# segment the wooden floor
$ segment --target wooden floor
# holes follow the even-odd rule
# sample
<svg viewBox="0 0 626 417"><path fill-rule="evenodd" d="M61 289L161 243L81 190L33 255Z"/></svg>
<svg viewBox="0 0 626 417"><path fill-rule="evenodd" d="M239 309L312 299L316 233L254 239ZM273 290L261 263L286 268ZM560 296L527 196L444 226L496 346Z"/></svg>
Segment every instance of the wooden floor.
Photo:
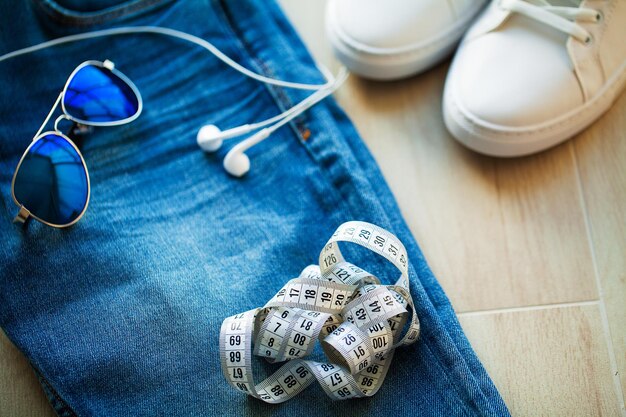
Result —
<svg viewBox="0 0 626 417"><path fill-rule="evenodd" d="M434 271L451 300L470 341L495 382L514 416L626 416L624 401L626 382L626 94L593 126L569 142L540 155L514 160L499 160L476 155L457 144L444 128L440 107L447 63L424 74L402 82L376 83L352 77L336 96L353 120L377 160L398 201L404 215ZM53 415L24 358L0 332L0 414L20 417ZM283 6L316 58L333 70L338 67L325 38L323 26L324 1L281 0Z"/></svg>

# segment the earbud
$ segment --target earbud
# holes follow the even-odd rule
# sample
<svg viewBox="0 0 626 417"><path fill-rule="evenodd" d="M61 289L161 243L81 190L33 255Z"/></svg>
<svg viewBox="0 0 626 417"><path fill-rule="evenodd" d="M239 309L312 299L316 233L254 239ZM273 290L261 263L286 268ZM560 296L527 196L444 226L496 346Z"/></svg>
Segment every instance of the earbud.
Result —
<svg viewBox="0 0 626 417"><path fill-rule="evenodd" d="M225 157L223 163L224 169L231 175L237 177L241 177L249 171L250 167L250 158L243 152L268 137L270 133L270 129L263 129L238 144L229 151ZM216 152L221 146L224 139L228 139L249 132L251 129L250 125L244 125L224 131L221 131L216 125L205 125L198 131L197 138L198 145L206 152Z"/></svg>
<svg viewBox="0 0 626 417"><path fill-rule="evenodd" d="M235 152L231 151L225 157L223 162L223 166L227 173L238 178L244 176L250 169L250 159L245 153L238 151Z"/></svg>
<svg viewBox="0 0 626 417"><path fill-rule="evenodd" d="M272 132L274 128L264 128L248 138L240 142L231 149L224 158L223 165L225 170L231 175L237 177L241 177L247 173L250 169L250 159L245 153L245 151L266 139Z"/></svg>
<svg viewBox="0 0 626 417"><path fill-rule="evenodd" d="M327 87L322 88L307 97L297 104L277 115L257 123L243 125L222 131L216 125L205 125L197 132L197 143L204 151L215 152L220 148L224 140L232 138L263 128L251 136L235 145L226 155L223 162L223 166L227 173L235 177L243 177L250 169L250 158L244 153L249 149L267 138L270 134L286 124L332 93L344 82L348 75L347 70L342 67L339 72L337 78Z"/></svg>
<svg viewBox="0 0 626 417"><path fill-rule="evenodd" d="M205 125L198 131L197 140L198 145L206 152L215 152L220 148L224 140L239 136L250 132L253 128L248 124L240 126L228 130L222 131L215 125Z"/></svg>
<svg viewBox="0 0 626 417"><path fill-rule="evenodd" d="M198 131L197 136L197 142L201 149L207 152L215 152L222 146L223 140L221 137L221 130L217 126L213 125L205 125Z"/></svg>

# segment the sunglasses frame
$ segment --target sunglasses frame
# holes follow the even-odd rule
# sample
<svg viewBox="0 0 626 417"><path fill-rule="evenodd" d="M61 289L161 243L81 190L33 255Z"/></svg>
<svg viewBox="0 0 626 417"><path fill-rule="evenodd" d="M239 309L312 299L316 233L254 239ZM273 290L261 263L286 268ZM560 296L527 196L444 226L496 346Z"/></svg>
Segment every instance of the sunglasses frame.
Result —
<svg viewBox="0 0 626 417"><path fill-rule="evenodd" d="M19 211L14 220L14 222L25 223L29 218L33 218L46 225L56 228L63 228L71 226L80 220L86 211L89 204L90 196L90 179L88 169L83 156L79 149L71 139L65 135L57 131L46 131L33 139L23 154L16 169L12 180L11 189L12 198L17 206L19 206ZM32 147L42 138L50 134L60 136L72 146L80 158L87 178L87 194L86 203L80 214L72 222L65 224L56 224L46 221L31 213L23 204L19 203L15 195L14 189L15 181L18 172L24 159Z"/></svg>
<svg viewBox="0 0 626 417"><path fill-rule="evenodd" d="M70 75L61 93L60 98L62 111L68 120L84 125L91 126L113 126L125 124L133 121L141 114L143 107L142 97L135 85L130 79L120 72L115 69L113 62L106 60L102 62L94 60L90 60L82 63L74 69L74 70ZM109 122L92 122L79 119L73 116L66 110L63 98L64 98L70 83L77 72L88 65L106 69L124 81L131 89L137 98L138 100L138 109L135 114L125 119Z"/></svg>
<svg viewBox="0 0 626 417"><path fill-rule="evenodd" d="M15 223L26 223L29 218L33 218L42 223L48 226L56 228L63 228L71 226L80 220L86 211L89 204L91 190L89 172L83 156L76 144L66 135L59 131L58 126L60 120L65 119L76 123L78 127L89 126L113 126L125 124L133 121L142 113L143 107L143 102L142 97L134 83L126 76L114 68L114 63L109 60L102 61L88 60L78 65L69 76L62 90L45 120L24 152L14 172L11 185L11 193L15 204L19 207L19 211L13 221ZM16 198L14 189L16 177L24 159L34 144L44 137L51 134L60 136L72 146L80 158L85 171L87 182L87 197L85 205L82 211L72 222L65 224L54 224L44 220L33 214L21 203ZM89 65L106 69L126 83L131 89L137 98L138 102L138 110L131 116L122 120L107 122L95 122L87 121L74 117L65 109L64 102L64 98L70 83L79 70ZM41 133L56 109L60 102L62 113L57 119L54 124L54 130Z"/></svg>

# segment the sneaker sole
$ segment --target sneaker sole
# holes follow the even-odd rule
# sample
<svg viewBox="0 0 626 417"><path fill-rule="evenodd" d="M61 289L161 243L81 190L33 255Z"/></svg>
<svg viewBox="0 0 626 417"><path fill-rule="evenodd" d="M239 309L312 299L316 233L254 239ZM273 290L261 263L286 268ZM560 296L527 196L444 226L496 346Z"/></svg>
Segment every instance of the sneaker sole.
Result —
<svg viewBox="0 0 626 417"><path fill-rule="evenodd" d="M453 96L454 86L446 82L443 101L443 112L445 125L454 138L467 147L477 152L491 156L504 157L515 157L528 155L539 152L560 144L586 128L594 122L609 109L626 85L626 61L596 95L584 104L554 119L538 124L520 127L511 127L493 124L478 118L465 109L459 101Z"/></svg>

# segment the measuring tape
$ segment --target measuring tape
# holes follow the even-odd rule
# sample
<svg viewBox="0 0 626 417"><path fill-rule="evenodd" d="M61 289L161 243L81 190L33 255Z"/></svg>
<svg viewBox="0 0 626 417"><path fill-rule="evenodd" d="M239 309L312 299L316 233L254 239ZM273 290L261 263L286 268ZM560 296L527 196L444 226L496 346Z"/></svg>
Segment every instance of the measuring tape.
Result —
<svg viewBox="0 0 626 417"><path fill-rule="evenodd" d="M269 403L281 403L295 396L316 379L330 398L340 400L374 395L383 383L396 348L414 343L418 339L420 328L409 289L407 252L403 245L394 235L370 223L353 221L342 224L329 239L319 256L319 264L306 267L298 277L287 282L265 306L226 318L222 325L219 338L221 367L227 382L236 389ZM395 265L402 274L394 285L382 285L376 276L344 260L338 242L351 242L364 247L382 256ZM273 374L258 384L254 382L252 365L253 355L263 357L270 362L288 361ZM318 339L329 361L325 363L302 359L311 353Z"/></svg>

